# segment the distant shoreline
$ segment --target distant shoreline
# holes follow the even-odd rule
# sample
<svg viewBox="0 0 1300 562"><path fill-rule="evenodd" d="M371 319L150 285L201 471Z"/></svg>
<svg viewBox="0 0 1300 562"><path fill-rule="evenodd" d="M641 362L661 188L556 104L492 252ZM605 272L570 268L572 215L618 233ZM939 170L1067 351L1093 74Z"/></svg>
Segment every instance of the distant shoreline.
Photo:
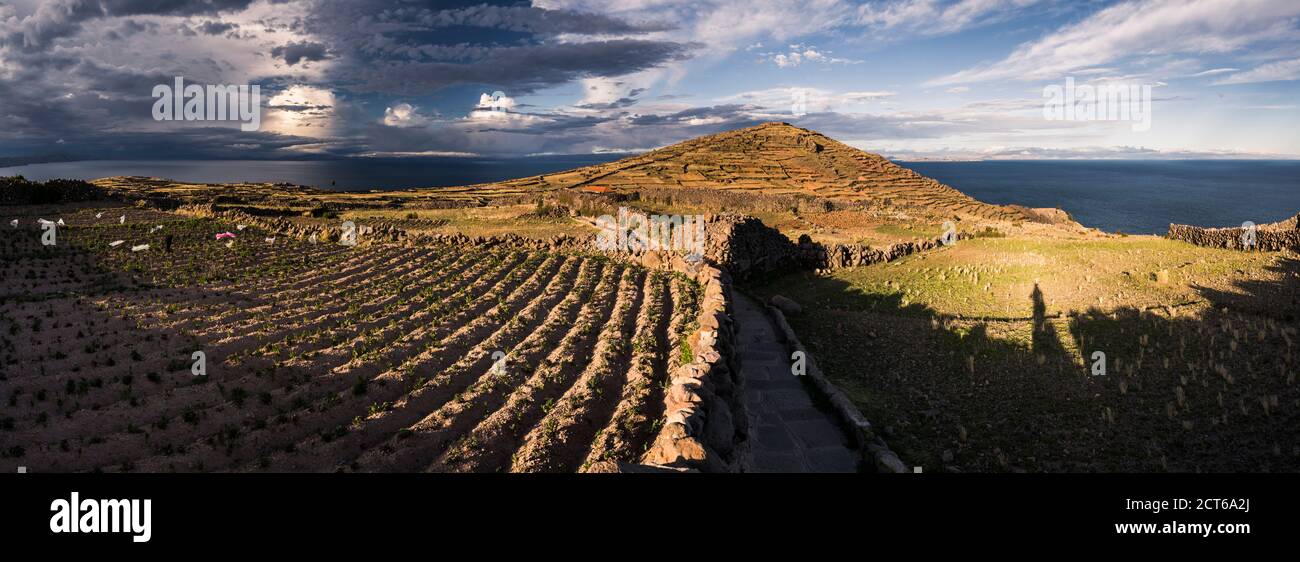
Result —
<svg viewBox="0 0 1300 562"><path fill-rule="evenodd" d="M1171 223L1213 227L1239 226L1243 221L1265 224L1290 217L1300 210L1300 160L1039 160L899 161L903 165L987 203L1062 208L1085 226L1115 233L1163 235ZM518 159L444 157L331 160L153 160L147 161L113 160L59 162L0 168L0 175L21 174L33 180L61 178L86 180L114 176L150 176L197 183L291 183L335 191L397 190L428 187L447 187L503 181L617 160L625 155L590 155L540 156Z"/></svg>

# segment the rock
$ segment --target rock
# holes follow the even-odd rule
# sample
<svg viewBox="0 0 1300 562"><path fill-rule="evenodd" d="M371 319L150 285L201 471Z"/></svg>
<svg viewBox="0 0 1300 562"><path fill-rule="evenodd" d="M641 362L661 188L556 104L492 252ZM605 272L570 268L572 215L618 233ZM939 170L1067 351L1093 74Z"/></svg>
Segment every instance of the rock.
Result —
<svg viewBox="0 0 1300 562"><path fill-rule="evenodd" d="M912 472L896 455L888 451L884 451L877 455L875 459L875 464L877 471L885 473L908 473Z"/></svg>
<svg viewBox="0 0 1300 562"><path fill-rule="evenodd" d="M951 450L944 450L941 455L943 464L951 464L954 458L954 455Z"/></svg>
<svg viewBox="0 0 1300 562"><path fill-rule="evenodd" d="M589 473L623 473L619 464L613 461L599 461L589 466L585 471Z"/></svg>
<svg viewBox="0 0 1300 562"><path fill-rule="evenodd" d="M714 407L710 408L706 421L705 434L705 440L711 447L725 455L729 455L732 451L734 444L735 427L731 414L723 401L715 400Z"/></svg>
<svg viewBox="0 0 1300 562"><path fill-rule="evenodd" d="M781 295L774 295L769 300L770 304L777 308L787 315L797 315L802 313L802 307L794 301Z"/></svg>
<svg viewBox="0 0 1300 562"><path fill-rule="evenodd" d="M648 268L653 269L659 268L663 262L660 256L657 252L646 252L641 259L642 265Z"/></svg>
<svg viewBox="0 0 1300 562"><path fill-rule="evenodd" d="M1158 271L1151 274L1151 279L1158 284L1164 285L1169 283L1169 273L1168 269L1163 269Z"/></svg>
<svg viewBox="0 0 1300 562"><path fill-rule="evenodd" d="M665 444L658 459L649 459L652 463L671 465L685 465L689 466L702 464L706 461L708 456L704 447L699 441L691 437L684 437Z"/></svg>
<svg viewBox="0 0 1300 562"><path fill-rule="evenodd" d="M667 397L672 403L679 404L684 404L699 403L701 399L697 392L699 385L698 381L690 381L689 383L679 384L673 384L667 393Z"/></svg>

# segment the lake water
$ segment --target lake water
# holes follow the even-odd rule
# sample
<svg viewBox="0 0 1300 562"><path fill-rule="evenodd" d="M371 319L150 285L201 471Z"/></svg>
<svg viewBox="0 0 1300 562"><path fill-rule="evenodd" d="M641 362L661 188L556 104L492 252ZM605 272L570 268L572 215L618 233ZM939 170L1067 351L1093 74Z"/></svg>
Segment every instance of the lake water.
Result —
<svg viewBox="0 0 1300 562"><path fill-rule="evenodd" d="M0 169L0 176L20 174L28 179L42 181L55 178L86 180L113 176L153 176L194 183L269 182L285 182L336 190L394 189L453 186L498 181L566 170L614 160L625 155L566 155L505 159L463 158L414 158L293 161L223 160L85 161L36 164Z"/></svg>
<svg viewBox="0 0 1300 562"><path fill-rule="evenodd" d="M1170 222L1207 226L1239 226L1244 220L1260 224L1281 220L1300 212L1300 161L1243 161L1239 160L1149 161L1043 161L905 162L901 164L950 185L978 199L990 203L1063 208L1084 225L1112 232L1164 234ZM618 155L568 155L511 159L432 158L428 159L368 159L324 161L91 161L38 164L0 169L0 175L21 174L32 180L59 178L91 179L119 175L156 176L191 182L286 182L342 190L389 189L461 185L502 180L575 168L618 159Z"/></svg>
<svg viewBox="0 0 1300 562"><path fill-rule="evenodd" d="M1263 224L1288 218L1300 211L1300 161L1197 160L1193 161L1111 161L993 161L971 162L905 162L901 164L988 203L1063 208L1082 224L1111 232L1165 234L1170 223L1206 226L1239 226L1245 221Z"/></svg>

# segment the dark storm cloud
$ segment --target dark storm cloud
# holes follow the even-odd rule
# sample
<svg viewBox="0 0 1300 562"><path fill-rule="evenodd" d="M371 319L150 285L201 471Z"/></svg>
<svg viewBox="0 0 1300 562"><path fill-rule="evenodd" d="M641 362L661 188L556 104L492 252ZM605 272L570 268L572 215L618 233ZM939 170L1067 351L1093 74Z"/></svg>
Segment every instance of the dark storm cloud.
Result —
<svg viewBox="0 0 1300 562"><path fill-rule="evenodd" d="M408 95L460 84L482 84L521 94L591 76L618 76L643 70L687 57L697 45L646 39L620 39L556 42L549 37L560 32L582 35L634 34L663 29L663 25L651 23L628 23L598 14L559 11L519 6L476 5L465 7L447 7L445 2L414 2L396 9L388 2L373 0L352 2L317 1L300 27L324 41L338 56L330 76L361 91Z"/></svg>
<svg viewBox="0 0 1300 562"><path fill-rule="evenodd" d="M513 97L591 77L617 77L688 58L699 45L637 37L667 27L655 22L626 22L605 15L540 9L521 5L500 6L442 1L300 0L292 9L254 21L232 17L254 0L51 0L23 9L0 2L0 156L47 153L55 148L81 158L174 157L217 158L267 158L345 156L370 152L471 151L489 154L590 151L595 148L624 149L681 137L667 129L682 125L667 121L651 130L622 138L627 112L645 92L634 88L612 102L578 106L582 114L542 113L504 122L434 117L423 126L389 127L382 124L382 108L457 86L507 91ZM209 42L174 42L178 36L228 38L237 34L262 57L281 61L273 75L257 74L254 80L262 86L263 118L268 111L311 117L336 126L326 139L189 124L158 124L151 119L152 87L182 74L190 85L240 78L250 58L208 49ZM317 87L338 96L333 108L294 101L271 104L270 99L293 84ZM158 35L158 45L129 38L144 33ZM264 34L268 28L291 38L271 41Z"/></svg>
<svg viewBox="0 0 1300 562"><path fill-rule="evenodd" d="M412 22L429 27L440 27L463 26L498 29L518 32L549 35L565 33L584 34L630 34L672 30L672 25L656 22L630 23L600 14L562 11L525 6L499 6L482 4L458 9L435 10L427 8L400 8L385 10L377 19L382 22Z"/></svg>
<svg viewBox="0 0 1300 562"><path fill-rule="evenodd" d="M364 90L404 94L416 93L457 84L480 84L505 88L513 94L529 93L541 88L563 84L580 78L618 76L651 68L667 62L685 58L692 46L671 42L622 39L618 40L503 47L488 50L481 59L461 64L440 62L391 62L351 69L362 82L357 87Z"/></svg>
<svg viewBox="0 0 1300 562"><path fill-rule="evenodd" d="M736 104L727 104L714 106L693 108L670 114L654 115L639 115L628 118L628 123L636 125L678 125L694 121L699 122L746 122L753 119L748 116L759 108L750 105Z"/></svg>
<svg viewBox="0 0 1300 562"><path fill-rule="evenodd" d="M192 16L246 8L254 0L47 0L39 5L34 13L18 20L16 29L9 29L0 39L0 46L8 45L28 50L44 48L51 41L63 37L74 35L79 31L83 22L92 19L117 16L162 15Z"/></svg>
<svg viewBox="0 0 1300 562"><path fill-rule="evenodd" d="M209 35L219 35L238 28L237 24L227 22L211 21L205 21L197 27L197 31Z"/></svg>
<svg viewBox="0 0 1300 562"><path fill-rule="evenodd" d="M295 151L292 147L313 144L315 140L255 131L244 132L235 127L189 127L178 130L141 132L121 132L109 137L100 136L87 138L79 138L68 135L56 138L66 139L68 145L75 146L78 155L105 159L150 158L245 159L310 158L311 154ZM57 145L48 144L47 151Z"/></svg>
<svg viewBox="0 0 1300 562"><path fill-rule="evenodd" d="M271 53L273 57L280 58L290 65L295 65L302 61L320 61L330 58L326 44L304 41L285 44L272 49Z"/></svg>
<svg viewBox="0 0 1300 562"><path fill-rule="evenodd" d="M616 121L621 117L616 115L607 116L548 114L537 114L545 120L525 128L515 128L494 126L490 120L469 125L465 129L480 132L503 132L520 135L538 135L547 136L587 130L602 124Z"/></svg>
<svg viewBox="0 0 1300 562"><path fill-rule="evenodd" d="M755 107L743 105L720 105L687 110L662 116L644 116L626 112L598 115L580 115L551 112L510 114L506 117L463 120L442 123L439 127L395 129L377 126L361 135L369 141L369 148L376 151L410 151L412 146L431 151L470 151L482 154L510 155L548 153L632 152L664 146L693 137L754 125L771 118L754 116Z"/></svg>

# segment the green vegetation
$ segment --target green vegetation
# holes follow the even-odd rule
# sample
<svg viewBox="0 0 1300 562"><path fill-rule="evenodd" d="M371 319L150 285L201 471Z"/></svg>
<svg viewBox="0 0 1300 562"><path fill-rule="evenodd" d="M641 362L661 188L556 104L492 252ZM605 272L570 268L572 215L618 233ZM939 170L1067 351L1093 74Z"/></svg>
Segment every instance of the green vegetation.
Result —
<svg viewBox="0 0 1300 562"><path fill-rule="evenodd" d="M1078 239L979 238L890 263L839 271L829 277L797 273L759 283L755 292L795 298L806 310L788 318L821 367L853 400L906 462L933 471L1122 471L1294 470L1300 466L1300 447L1288 426L1300 420L1300 392L1295 385L1297 294L1300 263L1293 254L1246 253L1208 249L1148 236ZM1093 376L1093 352L1105 353L1106 376Z"/></svg>

